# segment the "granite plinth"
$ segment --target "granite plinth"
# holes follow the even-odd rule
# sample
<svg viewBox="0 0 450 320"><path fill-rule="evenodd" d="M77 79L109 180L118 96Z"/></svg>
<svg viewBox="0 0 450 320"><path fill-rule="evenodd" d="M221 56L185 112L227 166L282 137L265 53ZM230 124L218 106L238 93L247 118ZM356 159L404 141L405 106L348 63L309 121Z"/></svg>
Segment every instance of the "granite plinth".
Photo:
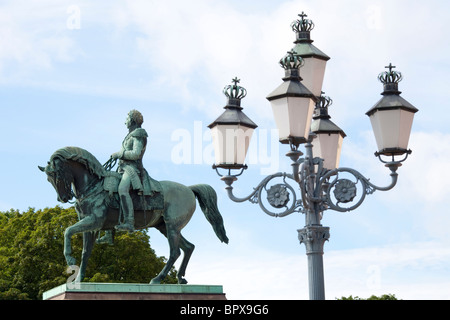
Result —
<svg viewBox="0 0 450 320"><path fill-rule="evenodd" d="M70 284L64 284L43 293L43 300L226 300L222 285L189 285L167 284L162 285L138 284L112 283L74 283Z"/></svg>

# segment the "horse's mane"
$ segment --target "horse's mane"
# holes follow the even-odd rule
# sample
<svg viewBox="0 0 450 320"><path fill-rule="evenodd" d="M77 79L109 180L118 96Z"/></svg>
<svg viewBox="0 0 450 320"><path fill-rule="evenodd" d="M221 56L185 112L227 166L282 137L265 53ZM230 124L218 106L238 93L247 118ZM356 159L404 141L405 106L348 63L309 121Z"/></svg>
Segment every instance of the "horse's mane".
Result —
<svg viewBox="0 0 450 320"><path fill-rule="evenodd" d="M84 165L91 173L96 175L100 178L105 177L106 171L99 161L89 152L81 148L77 147L66 147L58 150L54 152L54 153L51 157L50 161L52 161L56 158L60 158L64 160L72 160L80 163Z"/></svg>

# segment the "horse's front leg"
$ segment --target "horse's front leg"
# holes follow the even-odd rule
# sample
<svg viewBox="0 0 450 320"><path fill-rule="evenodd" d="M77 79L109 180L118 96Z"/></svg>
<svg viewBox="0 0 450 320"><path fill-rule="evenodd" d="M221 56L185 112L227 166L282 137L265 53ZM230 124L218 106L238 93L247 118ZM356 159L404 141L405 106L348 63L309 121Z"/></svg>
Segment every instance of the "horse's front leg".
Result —
<svg viewBox="0 0 450 320"><path fill-rule="evenodd" d="M87 264L93 248L95 242L96 232L92 231L90 232L84 232L83 235L83 248L81 262L80 266L79 273L75 281L80 283L83 279L85 275Z"/></svg>
<svg viewBox="0 0 450 320"><path fill-rule="evenodd" d="M79 233L84 232L95 231L101 227L98 222L94 215L91 215L84 218L75 224L69 227L65 230L64 247L64 254L66 261L69 266L76 265L76 259L72 255L71 239L73 235Z"/></svg>

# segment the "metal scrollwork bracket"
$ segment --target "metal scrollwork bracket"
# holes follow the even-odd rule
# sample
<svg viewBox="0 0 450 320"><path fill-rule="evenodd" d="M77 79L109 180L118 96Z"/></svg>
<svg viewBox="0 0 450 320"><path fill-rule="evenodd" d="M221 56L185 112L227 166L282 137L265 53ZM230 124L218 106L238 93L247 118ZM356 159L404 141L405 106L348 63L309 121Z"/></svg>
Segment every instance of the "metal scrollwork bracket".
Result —
<svg viewBox="0 0 450 320"><path fill-rule="evenodd" d="M295 181L293 176L289 174L280 172L269 176L263 179L254 189L252 193L246 197L240 198L234 196L233 191L232 183L237 180L236 175L222 176L222 180L224 180L227 185L226 189L230 199L235 202L241 202L250 201L251 203L258 204L263 211L270 216L275 217L284 217L295 212L303 212L302 202L298 200L295 190L286 180L287 178ZM273 184L269 188L269 183L276 178L283 178L282 183ZM267 207L266 202L273 208L278 209L284 209L284 211L278 212L274 212L273 209ZM266 193L266 197L261 196L263 192Z"/></svg>
<svg viewBox="0 0 450 320"><path fill-rule="evenodd" d="M327 172L321 179L322 183L326 183L324 199L330 209L341 212L346 212L351 211L360 206L365 199L366 195L372 194L376 191L387 191L392 189L396 185L398 177L396 170L401 164L398 162L392 162L385 165L391 169L391 183L385 187L380 187L373 184L369 180L356 170L349 168L340 168ZM361 186L361 193L355 204L348 207L345 207L340 204L353 203L358 195L357 188L359 183ZM339 173L348 173L354 177L355 181L345 178L340 178Z"/></svg>
<svg viewBox="0 0 450 320"><path fill-rule="evenodd" d="M303 154L296 150L292 150L286 155L292 159L293 174L281 172L268 176L261 181L251 194L246 197L241 198L234 196L232 185L247 167L229 168L228 175L221 175L216 166L212 166L225 183L228 196L233 202L243 202L248 201L254 204L258 204L265 213L273 217L284 217L295 212L305 213L309 211L320 212L330 209L340 212L348 212L357 208L364 202L366 195L372 194L376 191L389 191L396 185L398 177L397 170L406 159L410 152L406 154L405 158L399 161L385 161L381 159L381 155L377 155L384 164L390 169L391 183L385 187L380 187L372 183L358 171L346 167L329 170L323 167L323 158L313 158L311 152L304 158L299 157ZM300 190L301 199L297 199L297 192L285 179L290 179L296 182ZM277 178L283 178L282 182L271 185L268 183ZM240 169L239 174L231 175L231 169ZM353 178L342 177L341 174L351 175ZM274 209L285 209L280 212L274 212ZM267 197L261 196L264 191ZM343 206L348 203L351 206Z"/></svg>

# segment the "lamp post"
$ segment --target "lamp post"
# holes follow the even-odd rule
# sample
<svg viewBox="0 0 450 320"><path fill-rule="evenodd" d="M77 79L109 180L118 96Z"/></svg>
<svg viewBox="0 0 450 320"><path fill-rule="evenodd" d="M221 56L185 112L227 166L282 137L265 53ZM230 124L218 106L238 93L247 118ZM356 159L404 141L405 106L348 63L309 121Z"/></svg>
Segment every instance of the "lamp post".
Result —
<svg viewBox="0 0 450 320"><path fill-rule="evenodd" d="M234 85L225 87L224 91L228 99L225 113L209 126L212 131L216 155L216 162L213 166L226 184L227 196L234 202L249 201L259 205L266 214L275 217L284 217L295 212L305 214L305 226L298 230L298 238L301 244L305 244L308 263L309 297L313 300L325 300L325 292L323 262L323 245L330 238L329 227L322 226L321 221L326 209L341 212L352 211L361 205L366 196L377 191L388 191L396 185L398 176L397 170L411 153L408 144L414 113L419 110L401 97L397 85L402 79L401 73L394 71L395 67L390 64L387 71L380 74L378 78L383 84L383 98L374 105L367 113L371 121L378 149L375 155L390 169L391 183L385 187L376 186L355 169L339 167L340 154L345 132L330 120L328 109L332 102L330 98L323 95L322 88L323 75L326 61L330 58L312 46L309 33L314 25L311 21L305 19L306 15L302 12L300 20L295 21L292 25L297 34L296 46L279 61L285 72L283 83L267 96L272 106L274 116L279 132L280 143L289 144L290 149L286 155L292 160L292 173L279 172L264 178L248 196L242 198L234 196L232 185L247 167L244 161L251 133L256 126L242 111L241 100L245 95L238 92L247 92L241 87L237 86L238 80L234 79ZM223 117L230 109L235 113L232 117ZM306 73L300 70L310 62ZM300 145L304 145L305 153L299 150ZM224 150L226 150L228 160L224 160ZM224 174L220 174L220 169L228 169ZM311 91L304 83L312 85ZM232 170L241 170L233 175Z"/></svg>

